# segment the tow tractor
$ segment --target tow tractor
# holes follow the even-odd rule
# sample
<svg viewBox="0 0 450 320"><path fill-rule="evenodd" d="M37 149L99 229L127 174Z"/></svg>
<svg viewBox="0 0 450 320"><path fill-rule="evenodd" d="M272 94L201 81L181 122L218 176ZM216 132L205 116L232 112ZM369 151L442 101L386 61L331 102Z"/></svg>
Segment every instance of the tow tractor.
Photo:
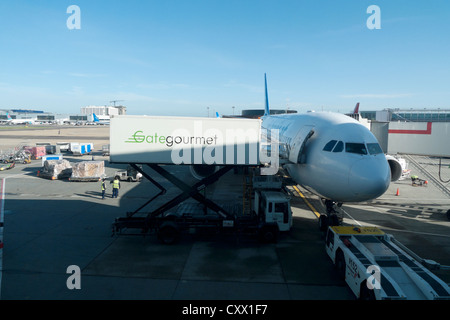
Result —
<svg viewBox="0 0 450 320"><path fill-rule="evenodd" d="M130 234L129 230L140 230L139 234L155 233L160 241L165 244L172 244L178 241L182 233L195 234L211 233L216 234L255 235L263 242L275 242L279 233L289 231L292 226L292 214L289 195L282 185L281 180L276 180L272 177L257 176L252 178L250 183L244 183L244 200L223 204L216 203L204 196L201 191L218 180L222 176L233 168L233 166L224 166L213 174L204 178L192 186L186 184L161 166L154 164L146 164L151 168L181 189L182 193L168 201L158 208L148 213L140 211L158 197L166 193L166 189L135 164L130 165L159 188L160 192L135 211L127 213L126 217L117 218L113 224L113 234ZM193 198L197 203L183 202L189 198ZM248 209L246 203L250 206Z"/></svg>
<svg viewBox="0 0 450 320"><path fill-rule="evenodd" d="M123 181L134 182L138 182L142 181L142 174L136 171L133 167L129 166L128 166L126 170L116 171L115 173L115 177L119 177L119 180Z"/></svg>
<svg viewBox="0 0 450 320"><path fill-rule="evenodd" d="M344 279L356 297L365 300L450 300L450 289L448 285L430 271L425 265L436 267L436 262L428 260L422 260L422 264L417 256L399 242L391 235L386 234L381 230L375 227L333 226L328 228L326 239L326 250L342 279Z"/></svg>

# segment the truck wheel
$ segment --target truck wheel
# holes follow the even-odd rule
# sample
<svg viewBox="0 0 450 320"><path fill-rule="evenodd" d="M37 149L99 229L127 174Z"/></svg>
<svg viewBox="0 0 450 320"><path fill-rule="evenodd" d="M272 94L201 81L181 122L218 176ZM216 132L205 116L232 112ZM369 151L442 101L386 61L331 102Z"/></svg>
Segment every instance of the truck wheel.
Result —
<svg viewBox="0 0 450 320"><path fill-rule="evenodd" d="M341 279L345 281L346 264L345 262L344 253L343 255L342 251L338 251L336 254L335 266L337 270L338 274Z"/></svg>
<svg viewBox="0 0 450 320"><path fill-rule="evenodd" d="M158 232L158 238L161 242L161 243L169 245L176 243L179 239L179 232L177 226L172 222L168 222L162 224Z"/></svg>
<svg viewBox="0 0 450 320"><path fill-rule="evenodd" d="M267 225L269 226L263 226L260 231L259 235L260 239L261 242L266 243L274 243L277 241L278 233L278 228L275 226L271 226Z"/></svg>
<svg viewBox="0 0 450 320"><path fill-rule="evenodd" d="M320 215L319 220L319 230L321 231L325 231L327 230L329 225L328 218L326 215Z"/></svg>

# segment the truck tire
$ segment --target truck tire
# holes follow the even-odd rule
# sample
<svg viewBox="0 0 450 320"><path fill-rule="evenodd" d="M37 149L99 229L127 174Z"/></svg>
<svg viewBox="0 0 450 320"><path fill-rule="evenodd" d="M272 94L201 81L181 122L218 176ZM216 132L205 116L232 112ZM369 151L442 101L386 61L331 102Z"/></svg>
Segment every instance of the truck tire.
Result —
<svg viewBox="0 0 450 320"><path fill-rule="evenodd" d="M324 232L325 231L328 229L329 224L329 220L327 216L325 215L320 215L318 223L319 223L319 230Z"/></svg>
<svg viewBox="0 0 450 320"><path fill-rule="evenodd" d="M178 228L174 222L173 222L167 221L169 222L164 222L160 227L158 231L158 238L160 242L164 244L169 245L176 243L179 239L180 235Z"/></svg>
<svg viewBox="0 0 450 320"><path fill-rule="evenodd" d="M278 230L277 226L269 225L265 225L260 229L259 234L260 241L263 243L273 243L277 242L278 234Z"/></svg>
<svg viewBox="0 0 450 320"><path fill-rule="evenodd" d="M346 265L344 256L343 252L339 250L336 254L335 265L337 271L340 278L345 281Z"/></svg>

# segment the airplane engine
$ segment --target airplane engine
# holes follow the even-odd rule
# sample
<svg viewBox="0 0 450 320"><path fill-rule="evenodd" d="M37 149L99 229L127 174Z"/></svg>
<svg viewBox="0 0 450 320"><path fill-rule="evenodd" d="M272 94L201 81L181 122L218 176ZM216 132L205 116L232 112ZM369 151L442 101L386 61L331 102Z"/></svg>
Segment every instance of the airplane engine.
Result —
<svg viewBox="0 0 450 320"><path fill-rule="evenodd" d="M403 168L399 160L392 156L388 155L386 155L386 158L390 167L391 173L391 181L393 182L399 180L402 175L403 171Z"/></svg>
<svg viewBox="0 0 450 320"><path fill-rule="evenodd" d="M208 176L213 174L218 170L218 166L214 165L191 165L190 167L190 171L193 177L199 180L200 180Z"/></svg>

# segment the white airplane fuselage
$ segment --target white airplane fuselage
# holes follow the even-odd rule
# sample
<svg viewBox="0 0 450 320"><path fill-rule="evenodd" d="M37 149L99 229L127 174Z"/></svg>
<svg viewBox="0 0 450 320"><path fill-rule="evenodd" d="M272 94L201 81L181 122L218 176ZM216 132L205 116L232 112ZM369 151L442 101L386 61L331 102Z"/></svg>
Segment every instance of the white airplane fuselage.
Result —
<svg viewBox="0 0 450 320"><path fill-rule="evenodd" d="M270 115L262 117L262 128L267 130L278 129L280 158L283 162L283 166L295 182L322 198L338 202L358 202L370 200L378 197L386 191L391 181L391 170L384 154L379 146L376 138L367 128L355 120L343 114L327 112L312 112L304 114L294 114ZM303 143L300 153L299 146Z"/></svg>

